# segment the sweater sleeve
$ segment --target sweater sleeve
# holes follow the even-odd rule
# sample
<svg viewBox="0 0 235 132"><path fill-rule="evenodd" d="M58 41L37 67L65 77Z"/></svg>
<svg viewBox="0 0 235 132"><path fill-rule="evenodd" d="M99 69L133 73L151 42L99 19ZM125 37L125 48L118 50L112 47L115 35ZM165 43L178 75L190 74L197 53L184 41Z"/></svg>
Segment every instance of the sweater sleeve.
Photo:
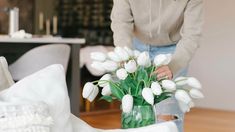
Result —
<svg viewBox="0 0 235 132"><path fill-rule="evenodd" d="M134 22L130 6L129 1L130 0L113 0L114 3L113 8L111 14L111 19L112 23L111 24L111 28L113 32L114 45L117 46L125 46L132 47L133 32Z"/></svg>
<svg viewBox="0 0 235 132"><path fill-rule="evenodd" d="M203 0L189 0L185 9L184 16L184 20L183 25L181 29L181 39L177 44L175 52L169 65L169 66L173 73L173 75L177 74L180 70L188 65L194 54L196 50L199 46L199 43L202 32L203 18Z"/></svg>

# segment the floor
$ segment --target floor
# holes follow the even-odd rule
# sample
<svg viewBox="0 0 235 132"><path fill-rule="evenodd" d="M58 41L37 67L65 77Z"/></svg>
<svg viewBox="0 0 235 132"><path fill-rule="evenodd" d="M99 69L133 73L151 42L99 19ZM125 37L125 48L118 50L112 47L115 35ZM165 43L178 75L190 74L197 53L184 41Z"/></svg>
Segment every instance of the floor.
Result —
<svg viewBox="0 0 235 132"><path fill-rule="evenodd" d="M186 115L185 124L185 132L235 132L235 112L219 111L220 110L202 109L196 108L192 110L191 111L191 112ZM120 128L120 113L121 112L113 110L115 111L111 111L104 113L106 114L102 114L98 112L91 114L82 114L81 117L84 120L94 127L107 129L112 128Z"/></svg>

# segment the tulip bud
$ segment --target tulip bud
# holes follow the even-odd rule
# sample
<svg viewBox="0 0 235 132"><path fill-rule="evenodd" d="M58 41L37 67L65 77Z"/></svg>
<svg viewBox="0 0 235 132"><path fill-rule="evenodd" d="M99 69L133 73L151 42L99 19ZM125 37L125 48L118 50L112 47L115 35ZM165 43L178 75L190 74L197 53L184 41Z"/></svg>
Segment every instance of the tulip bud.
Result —
<svg viewBox="0 0 235 132"><path fill-rule="evenodd" d="M154 60L154 64L157 66L166 65L168 65L171 60L171 56L172 58L171 54L160 54L156 56L155 56Z"/></svg>
<svg viewBox="0 0 235 132"><path fill-rule="evenodd" d="M140 53L140 51L136 50L134 50L134 57L137 58L139 57Z"/></svg>
<svg viewBox="0 0 235 132"><path fill-rule="evenodd" d="M123 96L122 101L122 109L124 113L130 113L133 107L133 97L131 95L127 94L128 95Z"/></svg>
<svg viewBox="0 0 235 132"><path fill-rule="evenodd" d="M99 90L97 86L95 86L92 92L88 97L87 99L91 102L95 99L99 92Z"/></svg>
<svg viewBox="0 0 235 132"><path fill-rule="evenodd" d="M93 61L91 65L91 67L103 73L106 71L104 67L103 68L103 63L98 61Z"/></svg>
<svg viewBox="0 0 235 132"><path fill-rule="evenodd" d="M157 82L153 82L151 85L151 89L154 95L161 95L162 93L162 89L159 83Z"/></svg>
<svg viewBox="0 0 235 132"><path fill-rule="evenodd" d="M146 102L147 102L152 105L154 104L154 96L151 89L149 88L144 88L142 91L142 95Z"/></svg>
<svg viewBox="0 0 235 132"><path fill-rule="evenodd" d="M182 90L177 90L175 94L175 98L179 101L180 101L188 105L189 105L189 104L192 100L186 91Z"/></svg>
<svg viewBox="0 0 235 132"><path fill-rule="evenodd" d="M84 86L82 94L83 98L88 98L89 96L89 94L90 96L95 86L93 83L89 82L87 82Z"/></svg>
<svg viewBox="0 0 235 132"><path fill-rule="evenodd" d="M147 67L151 66L151 62L150 57L148 52L142 52L137 59L137 61L138 65L142 66Z"/></svg>
<svg viewBox="0 0 235 132"><path fill-rule="evenodd" d="M189 112L190 110L190 109L189 105L186 104L180 101L178 101L179 107L183 113Z"/></svg>
<svg viewBox="0 0 235 132"><path fill-rule="evenodd" d="M204 95L202 94L203 93L196 89L191 89L189 93L192 98L199 99L204 98Z"/></svg>
<svg viewBox="0 0 235 132"><path fill-rule="evenodd" d="M178 77L174 80L177 86L183 86L187 84L187 78L185 77Z"/></svg>
<svg viewBox="0 0 235 132"><path fill-rule="evenodd" d="M104 53L100 52L92 52L90 55L91 59L95 60L96 61L101 61L101 62L105 61L106 57L106 55Z"/></svg>
<svg viewBox="0 0 235 132"><path fill-rule="evenodd" d="M176 90L176 85L173 81L169 80L163 80L162 83L162 87L166 89L167 90L172 91Z"/></svg>
<svg viewBox="0 0 235 132"><path fill-rule="evenodd" d="M122 61L120 57L114 52L113 51L108 53L108 57L113 61L117 62L121 62Z"/></svg>
<svg viewBox="0 0 235 132"><path fill-rule="evenodd" d="M110 83L108 81L112 80L112 76L110 74L106 74L102 76L99 81L98 84L100 87L104 87Z"/></svg>
<svg viewBox="0 0 235 132"><path fill-rule="evenodd" d="M134 54L132 50L130 48L125 46L124 48L130 57L132 57Z"/></svg>
<svg viewBox="0 0 235 132"><path fill-rule="evenodd" d="M116 70L118 68L118 64L117 63L113 61L108 60L106 61L101 65L103 66L105 70L112 72Z"/></svg>
<svg viewBox="0 0 235 132"><path fill-rule="evenodd" d="M123 68L120 69L116 71L116 76L121 80L125 80L128 75L127 71Z"/></svg>
<svg viewBox="0 0 235 132"><path fill-rule="evenodd" d="M111 90L110 85L105 85L107 86L103 87L101 94L104 96L110 96L112 94Z"/></svg>
<svg viewBox="0 0 235 132"><path fill-rule="evenodd" d="M202 88L201 84L197 79L193 77L189 77L187 80L187 84L193 88L200 89Z"/></svg>
<svg viewBox="0 0 235 132"><path fill-rule="evenodd" d="M124 66L126 71L130 73L134 73L137 69L137 65L135 61L136 60L132 60L128 61L128 63L125 63Z"/></svg>
<svg viewBox="0 0 235 132"><path fill-rule="evenodd" d="M120 57L122 61L125 61L129 59L129 55L126 50L120 47L116 47L114 50L115 53Z"/></svg>

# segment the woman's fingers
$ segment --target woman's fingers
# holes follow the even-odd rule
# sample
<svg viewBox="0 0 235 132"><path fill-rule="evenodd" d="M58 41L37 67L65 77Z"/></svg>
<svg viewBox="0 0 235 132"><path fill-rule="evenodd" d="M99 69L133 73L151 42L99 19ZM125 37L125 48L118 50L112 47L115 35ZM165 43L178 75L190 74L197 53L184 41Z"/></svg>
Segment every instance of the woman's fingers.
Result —
<svg viewBox="0 0 235 132"><path fill-rule="evenodd" d="M171 71L168 66L162 66L158 68L154 73L158 75L157 76L158 80L160 80L164 78L168 79L172 79L173 76Z"/></svg>

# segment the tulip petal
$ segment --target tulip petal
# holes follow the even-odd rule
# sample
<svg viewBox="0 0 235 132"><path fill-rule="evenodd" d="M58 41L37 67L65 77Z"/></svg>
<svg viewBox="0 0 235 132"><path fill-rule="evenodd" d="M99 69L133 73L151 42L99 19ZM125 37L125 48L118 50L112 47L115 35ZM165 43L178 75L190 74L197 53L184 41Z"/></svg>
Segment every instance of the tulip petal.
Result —
<svg viewBox="0 0 235 132"><path fill-rule="evenodd" d="M99 92L99 90L97 86L95 86L92 92L88 97L87 99L91 102L95 99Z"/></svg>
<svg viewBox="0 0 235 132"><path fill-rule="evenodd" d="M127 71L123 68L120 69L116 71L116 76L121 80L125 80L128 75Z"/></svg>
<svg viewBox="0 0 235 132"><path fill-rule="evenodd" d="M161 87L159 83L157 82L153 82L151 85L151 87L153 94L157 95L161 95L162 93L163 92Z"/></svg>
<svg viewBox="0 0 235 132"><path fill-rule="evenodd" d="M100 87L104 87L109 84L109 82L105 82L105 81L109 81L113 79L112 78L111 74L106 74L102 76L99 81L98 84Z"/></svg>
<svg viewBox="0 0 235 132"><path fill-rule="evenodd" d="M104 53L100 52L92 52L90 55L91 59L95 60L96 61L105 61L106 57L106 55Z"/></svg>
<svg viewBox="0 0 235 132"><path fill-rule="evenodd" d="M101 94L104 96L110 96L112 94L111 90L110 85L105 85L107 86L103 87Z"/></svg>
<svg viewBox="0 0 235 132"><path fill-rule="evenodd" d="M186 104L189 104L192 100L187 92L183 90L177 90L175 94L175 96L176 100L180 101Z"/></svg>
<svg viewBox="0 0 235 132"><path fill-rule="evenodd" d="M178 77L174 80L177 86L183 86L187 84L187 77Z"/></svg>
<svg viewBox="0 0 235 132"><path fill-rule="evenodd" d="M82 94L83 98L88 98L91 94L94 88L94 84L90 83L92 82L87 82L84 86Z"/></svg>
<svg viewBox="0 0 235 132"><path fill-rule="evenodd" d="M113 61L117 62L121 62L122 61L120 57L114 52L113 51L108 53L108 57Z"/></svg>
<svg viewBox="0 0 235 132"><path fill-rule="evenodd" d="M142 95L146 102L147 102L152 105L154 104L154 96L151 89L149 88L144 88L142 91Z"/></svg>
<svg viewBox="0 0 235 132"><path fill-rule="evenodd" d="M200 90L195 89L191 89L190 92L189 92L191 97L197 99L199 99L204 98L204 94L203 96L202 92L198 91Z"/></svg>
<svg viewBox="0 0 235 132"><path fill-rule="evenodd" d="M128 113L131 112L131 111L133 107L133 97L130 95L129 94L125 95L122 99L122 109L124 113Z"/></svg>
<svg viewBox="0 0 235 132"><path fill-rule="evenodd" d="M134 73L137 69L137 65L135 61L136 60L132 60L128 61L128 62L124 64L125 70L130 73Z"/></svg>
<svg viewBox="0 0 235 132"><path fill-rule="evenodd" d="M137 61L138 65L142 66L147 67L151 66L151 62L150 57L148 52L143 52L138 56Z"/></svg>
<svg viewBox="0 0 235 132"><path fill-rule="evenodd" d="M174 82L171 80L163 80L162 83L162 87L167 90L172 91L176 90L176 86L175 82Z"/></svg>
<svg viewBox="0 0 235 132"><path fill-rule="evenodd" d="M118 64L117 63L113 61L108 60L106 61L101 65L103 66L105 70L112 72L116 70L118 68Z"/></svg>
<svg viewBox="0 0 235 132"><path fill-rule="evenodd" d="M126 50L120 47L115 47L114 52L120 57L122 61L125 61L129 59L129 55Z"/></svg>
<svg viewBox="0 0 235 132"><path fill-rule="evenodd" d="M202 88L201 84L197 79L193 77L189 77L187 80L187 84L193 88L200 89Z"/></svg>

